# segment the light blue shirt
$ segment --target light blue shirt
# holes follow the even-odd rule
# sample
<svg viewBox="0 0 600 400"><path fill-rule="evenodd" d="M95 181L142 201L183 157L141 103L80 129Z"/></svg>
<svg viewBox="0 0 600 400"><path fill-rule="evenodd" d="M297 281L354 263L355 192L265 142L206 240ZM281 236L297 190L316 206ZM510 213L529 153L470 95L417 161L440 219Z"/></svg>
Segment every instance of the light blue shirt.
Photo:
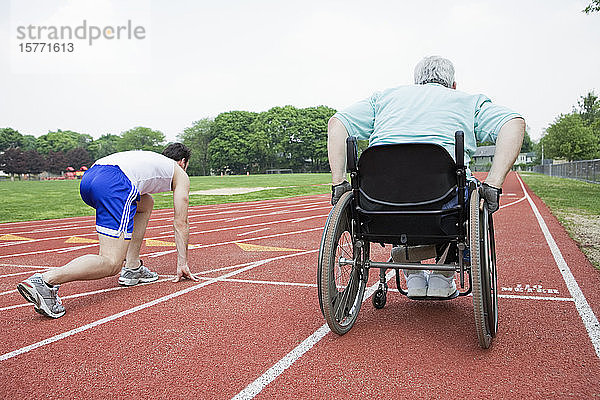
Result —
<svg viewBox="0 0 600 400"><path fill-rule="evenodd" d="M396 87L379 92L364 100L360 101L333 115L342 122L349 134L363 140L369 140L369 146L399 143L432 143L442 145L454 159L455 153L454 147L456 130L462 130L465 135L465 165L468 165L476 148L476 140L495 142L499 131L504 124L511 119L521 117L518 113L499 105L493 104L490 99L483 95L472 95L432 83L422 85L412 85Z"/></svg>

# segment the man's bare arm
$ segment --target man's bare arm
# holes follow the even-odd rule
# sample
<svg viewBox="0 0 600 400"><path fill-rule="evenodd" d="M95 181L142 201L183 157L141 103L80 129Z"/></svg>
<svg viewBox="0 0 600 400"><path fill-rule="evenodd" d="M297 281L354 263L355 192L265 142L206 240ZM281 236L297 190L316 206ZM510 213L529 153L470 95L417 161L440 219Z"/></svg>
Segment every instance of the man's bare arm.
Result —
<svg viewBox="0 0 600 400"><path fill-rule="evenodd" d="M336 117L331 117L328 123L328 155L332 176L332 184L337 185L343 182L346 178L346 138L348 137L348 133L344 125Z"/></svg>
<svg viewBox="0 0 600 400"><path fill-rule="evenodd" d="M495 153L491 168L485 181L489 185L496 188L501 188L508 173L514 164L519 154L521 147L525 131L525 121L521 118L514 118L503 125L498 135L496 143Z"/></svg>
<svg viewBox="0 0 600 400"><path fill-rule="evenodd" d="M188 260L189 226L188 216L189 196L190 183L189 178L182 168L176 165L173 181L174 217L174 232L177 251L177 273L174 282L178 281L183 277L196 281L198 280L190 271L188 264Z"/></svg>

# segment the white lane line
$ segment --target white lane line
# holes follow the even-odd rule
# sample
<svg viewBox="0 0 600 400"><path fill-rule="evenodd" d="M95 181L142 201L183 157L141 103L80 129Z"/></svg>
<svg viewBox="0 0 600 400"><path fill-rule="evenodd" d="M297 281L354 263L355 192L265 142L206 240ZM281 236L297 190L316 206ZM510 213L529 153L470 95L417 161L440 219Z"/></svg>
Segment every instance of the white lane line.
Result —
<svg viewBox="0 0 600 400"><path fill-rule="evenodd" d="M328 325L324 324L297 346L248 386L231 399L234 400L247 400L252 399L257 395L268 385L292 365L330 332ZM374 293L380 283L378 281L366 291L362 302L364 302ZM388 281L394 276L395 271L391 271L385 276Z"/></svg>
<svg viewBox="0 0 600 400"><path fill-rule="evenodd" d="M292 222L298 218L292 218L292 219L272 221L252 224L227 227L207 230L196 232L190 232L190 235L194 235L211 233L223 231L234 230L245 228L255 227L267 225L274 225L287 222ZM0 258L5 258L22 256L27 255L32 255L51 252L64 253L91 247L98 246L98 243L78 246L73 246L55 249L40 250L31 252L7 254L8 255L0 255ZM169 231L167 235L162 235L146 238L144 239L149 239L160 240L168 237L172 237L172 231ZM18 242L21 243L28 243L37 242L43 240L50 240L56 238L46 238L42 239L36 239L25 242ZM164 228L165 226L153 227L152 229ZM316 217L322 217L326 215L313 216ZM86 235L77 235L81 237Z"/></svg>
<svg viewBox="0 0 600 400"><path fill-rule="evenodd" d="M501 298L513 299L536 300L552 301L567 302L573 302L576 301L572 298L557 297L539 296L514 295L505 295L499 294L498 297Z"/></svg>
<svg viewBox="0 0 600 400"><path fill-rule="evenodd" d="M593 312L565 260L558 246L550 232L546 224L537 207L526 190L520 176L517 173L517 178L526 197L535 215L556 263L559 269L567 287L574 301L576 308L585 327L598 357L600 358L600 325L596 316Z"/></svg>
<svg viewBox="0 0 600 400"><path fill-rule="evenodd" d="M323 229L321 226L316 228L308 229L298 231L278 233L276 234L263 236L254 238L250 238L237 240L214 243L202 245L201 244L195 245L191 245L189 249L198 249L203 248L220 246L230 244L253 241L268 238L278 237L291 235L304 233L318 230L322 231ZM163 251L152 253L150 253L143 255L151 258L158 257L164 255L173 253L178 250L174 249L172 250Z"/></svg>
<svg viewBox="0 0 600 400"><path fill-rule="evenodd" d="M103 324L107 323L136 312L164 302L217 282L221 279L230 277L247 271L272 261L310 253L314 251L311 251L275 257L263 260L256 261L247 266L228 273L221 276L170 294L118 313L68 331L51 337L38 342L7 353L0 355L0 362L17 356L58 341Z"/></svg>
<svg viewBox="0 0 600 400"><path fill-rule="evenodd" d="M304 287L308 287L312 288L317 287L317 284L307 283L289 282L275 281L253 280L242 279L222 278L215 278L218 280L223 282L238 283L263 284L264 285L287 286ZM214 278L200 277L200 279L208 280Z"/></svg>
<svg viewBox="0 0 600 400"><path fill-rule="evenodd" d="M218 279L216 278L212 278L200 277L200 275L228 270L232 269L245 267L255 262L245 262L247 263L238 264L195 273L193 274L203 280ZM116 287L108 288L61 297L61 299L68 299L91 295L109 292L119 290L127 289L130 287L122 286L118 286ZM166 277L166 279L161 279L153 282L143 283L135 286L143 286L166 281L173 279L176 275L159 275L162 277ZM31 306L30 302L0 308L0 311L8 310L22 307ZM300 253L303 254L309 254L318 252L318 248L314 250L310 250ZM0 293L0 295L8 294L17 292L17 290L12 290ZM275 260L279 257L275 257L268 260ZM295 256L299 254L287 255L289 256ZM224 279L219 279L223 281L228 281ZM292 284L293 285L303 285L301 284ZM25 273L30 273L33 271L29 271Z"/></svg>
<svg viewBox="0 0 600 400"><path fill-rule="evenodd" d="M498 208L501 209L518 203L525 200L526 198L527 197L523 197L519 199L510 203L503 205L502 205Z"/></svg>
<svg viewBox="0 0 600 400"><path fill-rule="evenodd" d="M0 275L0 278L10 277L13 276L29 274L33 274L39 272L44 272L48 270L48 268L44 268L46 269L39 270L25 271L14 273L2 275Z"/></svg>
<svg viewBox="0 0 600 400"><path fill-rule="evenodd" d="M280 208L284 209L277 212L272 212L241 217L238 219L246 219L263 216L269 216L281 214L298 213L306 211L310 211L331 207L329 206L313 207L322 203L307 203L301 208L296 208L293 210L286 210L287 206L271 207L271 209ZM69 225L66 227L54 227L18 232L10 232L16 235L22 235L34 233L49 232L54 232L62 230L71 230L92 229L96 225ZM13 241L5 243L0 243L0 247L17 245L35 242L69 238L73 236L97 236L95 231L85 234L75 234L60 236L55 236L35 239L24 241ZM233 220L229 217L200 221L190 222L190 226L207 223L228 221ZM202 215L200 216L212 216L223 213L254 212L254 208L247 210L234 210ZM148 226L148 230L167 228L173 225ZM170 219L171 218L156 218L154 213L151 222ZM190 215L190 220L195 217ZM170 230L167 234L173 234Z"/></svg>
<svg viewBox="0 0 600 400"><path fill-rule="evenodd" d="M57 267L44 266L40 265L30 265L14 264L4 263L0 263L0 266L3 267L10 267L21 268L40 269L52 269Z"/></svg>
<svg viewBox="0 0 600 400"><path fill-rule="evenodd" d="M512 299L535 300L553 301L566 302L572 302L575 300L572 298L557 297L541 296L537 296L517 295L513 295L499 294L498 297L501 298ZM399 292L398 289L393 288L389 288L388 291L393 292ZM472 297L472 293L466 296L468 297Z"/></svg>
<svg viewBox="0 0 600 400"><path fill-rule="evenodd" d="M250 234L259 232L271 229L267 227L260 229L251 231L238 234L237 233L238 238L240 236L244 236Z"/></svg>
<svg viewBox="0 0 600 400"><path fill-rule="evenodd" d="M132 287L120 286L114 287L93 291L80 293L72 295L64 296L60 296L61 300L87 296L90 295L105 293L115 291L127 289ZM28 302L4 307L0 308L0 311L4 311L23 307L32 306L32 303ZM154 284L161 282L172 280L173 276L164 279L160 279L152 282L145 283L141 283L134 286L144 286ZM6 293L18 292L15 290ZM0 293L1 294L5 293Z"/></svg>
<svg viewBox="0 0 600 400"><path fill-rule="evenodd" d="M79 250L91 247L98 246L98 243L85 245L65 247L54 249L40 250L23 253L4 254L0 256L0 258L5 258L16 257L56 252L57 253L67 253L67 252ZM213 229L197 232L190 232L190 235L199 235L209 233L219 232L267 225L274 225L294 221L295 217L291 219L287 219L246 225L229 226L231 227ZM158 236L143 239L153 239L155 240L167 238L172 236L173 232L171 230L170 235ZM210 247L210 245L195 245L198 246L206 246Z"/></svg>

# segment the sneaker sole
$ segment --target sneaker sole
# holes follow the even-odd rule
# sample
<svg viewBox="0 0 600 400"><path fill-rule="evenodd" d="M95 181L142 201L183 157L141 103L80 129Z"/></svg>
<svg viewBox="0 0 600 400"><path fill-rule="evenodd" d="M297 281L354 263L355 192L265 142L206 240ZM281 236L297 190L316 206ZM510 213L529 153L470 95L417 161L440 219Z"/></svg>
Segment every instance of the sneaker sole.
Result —
<svg viewBox="0 0 600 400"><path fill-rule="evenodd" d="M152 282L158 280L159 276L155 276L155 277L148 278L132 279L125 279L121 277L117 280L120 285L127 286L132 286L136 285L140 283L147 283Z"/></svg>
<svg viewBox="0 0 600 400"><path fill-rule="evenodd" d="M45 316L52 318L58 318L64 315L65 311L61 313L54 313L50 311L47 307L45 303L35 288L25 283L20 283L16 286L18 291L26 300L34 305L34 310L38 313Z"/></svg>
<svg viewBox="0 0 600 400"><path fill-rule="evenodd" d="M436 298L449 298L453 296L457 293L457 289L449 293L448 292L447 290L441 291L443 290L436 291L435 289L433 290L428 290L427 293L427 297Z"/></svg>
<svg viewBox="0 0 600 400"><path fill-rule="evenodd" d="M414 297L425 297L427 294L427 288L423 288L421 289L413 289L415 290L408 289L407 293L407 297L411 298Z"/></svg>
<svg viewBox="0 0 600 400"><path fill-rule="evenodd" d="M119 278L118 283L123 286L133 286L138 284L139 282L140 284L140 279L127 279Z"/></svg>

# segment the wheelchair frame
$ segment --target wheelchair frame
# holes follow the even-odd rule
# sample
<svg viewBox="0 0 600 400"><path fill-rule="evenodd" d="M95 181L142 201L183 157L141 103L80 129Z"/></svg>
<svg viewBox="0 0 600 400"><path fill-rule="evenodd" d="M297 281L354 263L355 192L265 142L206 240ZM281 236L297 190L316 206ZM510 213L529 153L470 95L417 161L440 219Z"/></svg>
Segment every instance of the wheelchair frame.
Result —
<svg viewBox="0 0 600 400"><path fill-rule="evenodd" d="M407 295L400 283L400 269L413 270L454 271L460 275L460 288L465 290L465 272L468 276L468 290L459 291L448 299L472 294L477 334L480 347L489 348L498 326L496 260L492 217L485 203L481 206L476 183L470 182L468 211L464 194L466 183L466 168L464 164L464 133L458 130L455 135L456 141L456 185L458 189L458 205L448 210L414 210L370 211L361 208L358 200L360 187L356 139L350 136L347 141L347 163L350 174L352 190L344 194L330 212L323 233L319 252L317 278L320 308L331 330L341 336L352 328L360 310L370 269L379 268L380 281L372 300L375 308L383 308L386 304L388 287L385 276L387 269L395 269L397 287L400 293ZM377 262L370 259L370 244L375 243L408 246L406 235L385 237L381 235L372 236L362 230L361 215L412 215L417 216L458 212L457 234L441 237L457 243L458 250L458 263L430 264L384 262ZM465 260L463 256L466 249L471 256ZM417 300L441 299L424 297Z"/></svg>

